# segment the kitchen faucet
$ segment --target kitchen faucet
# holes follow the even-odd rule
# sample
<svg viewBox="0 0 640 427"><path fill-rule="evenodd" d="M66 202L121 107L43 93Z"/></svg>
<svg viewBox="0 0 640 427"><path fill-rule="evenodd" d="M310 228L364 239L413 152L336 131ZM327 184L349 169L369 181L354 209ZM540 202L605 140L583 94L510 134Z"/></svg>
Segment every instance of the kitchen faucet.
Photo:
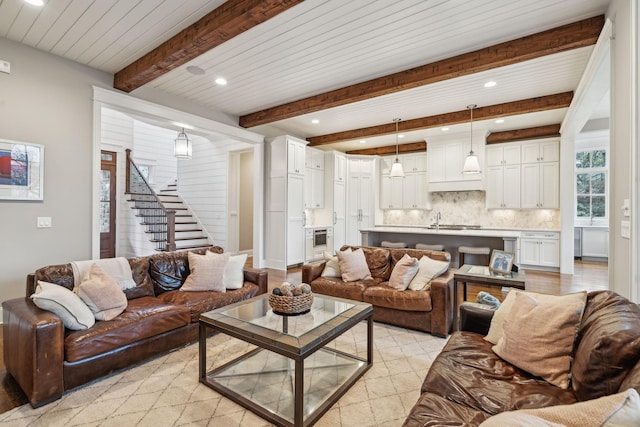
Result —
<svg viewBox="0 0 640 427"><path fill-rule="evenodd" d="M440 222L441 218L441 213L439 210L436 215L436 230L439 231Z"/></svg>

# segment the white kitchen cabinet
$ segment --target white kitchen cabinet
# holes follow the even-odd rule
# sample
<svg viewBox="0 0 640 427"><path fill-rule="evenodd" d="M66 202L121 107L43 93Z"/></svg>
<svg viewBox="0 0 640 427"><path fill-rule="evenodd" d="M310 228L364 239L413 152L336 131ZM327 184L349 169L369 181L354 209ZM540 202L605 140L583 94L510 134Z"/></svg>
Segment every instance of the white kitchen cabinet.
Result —
<svg viewBox="0 0 640 427"><path fill-rule="evenodd" d="M318 170L325 170L325 160L324 151L310 147L306 147L305 156L305 167L312 168Z"/></svg>
<svg viewBox="0 0 640 427"><path fill-rule="evenodd" d="M430 209L430 201L428 191L428 178L426 172L418 172L414 173L407 173L403 179L402 198L404 209Z"/></svg>
<svg viewBox="0 0 640 427"><path fill-rule="evenodd" d="M500 166L520 164L521 162L521 147L519 143L502 143L491 145L486 147L486 152L487 166Z"/></svg>
<svg viewBox="0 0 640 427"><path fill-rule="evenodd" d="M334 166L334 181L339 182L346 183L346 156L337 153L333 156Z"/></svg>
<svg viewBox="0 0 640 427"><path fill-rule="evenodd" d="M403 209L403 188L406 177L392 177L388 175L383 175L381 178L381 186L380 209Z"/></svg>
<svg viewBox="0 0 640 427"><path fill-rule="evenodd" d="M581 253L582 257L608 258L609 240L609 231L607 228L599 227L582 227L582 244Z"/></svg>
<svg viewBox="0 0 640 427"><path fill-rule="evenodd" d="M521 169L521 207L527 209L536 208L555 209L559 208L559 162L546 162L542 163L534 163L522 164Z"/></svg>
<svg viewBox="0 0 640 427"><path fill-rule="evenodd" d="M288 173L293 174L304 175L305 171L305 142L300 140L296 140L291 137L287 137L287 157Z"/></svg>
<svg viewBox="0 0 640 427"><path fill-rule="evenodd" d="M265 267L283 270L289 266L304 263L304 229L305 219L304 204L305 142L289 136L281 136L274 138L268 139L265 148L266 163L265 167L267 179L265 193Z"/></svg>
<svg viewBox="0 0 640 427"><path fill-rule="evenodd" d="M292 265L304 263L304 237L305 215L303 203L304 181L304 177L294 174L290 174L288 178L287 229L287 247L286 252L287 266Z"/></svg>
<svg viewBox="0 0 640 427"><path fill-rule="evenodd" d="M547 267L559 267L560 263L559 238L559 233L553 232L525 232L520 239L520 265Z"/></svg>
<svg viewBox="0 0 640 427"><path fill-rule="evenodd" d="M546 140L522 143L521 148L521 164L529 163L552 162L559 162L559 141L555 138L550 140Z"/></svg>
<svg viewBox="0 0 640 427"><path fill-rule="evenodd" d="M304 197L305 201L304 206L307 209L318 209L324 207L324 170L306 166L304 179L305 185Z"/></svg>
<svg viewBox="0 0 640 427"><path fill-rule="evenodd" d="M426 172L428 168L428 162L426 153L416 153L412 154L408 154L399 156L399 162L403 165L403 169L404 173L419 172Z"/></svg>
<svg viewBox="0 0 640 427"><path fill-rule="evenodd" d="M346 186L344 182L336 181L333 187L333 252L339 250L342 246L346 244L346 208L345 204L346 200L346 196L345 192Z"/></svg>
<svg viewBox="0 0 640 427"><path fill-rule="evenodd" d="M373 158L358 157L349 157L347 164L347 175L348 175L346 204L347 210L347 217L346 244L353 245L361 245L360 229L372 227L374 220L374 183L375 161Z"/></svg>
<svg viewBox="0 0 640 427"><path fill-rule="evenodd" d="M518 209L521 205L521 188L520 184L521 172L521 168L520 164L503 166L491 166L487 167L486 176L486 205L487 209L498 208Z"/></svg>

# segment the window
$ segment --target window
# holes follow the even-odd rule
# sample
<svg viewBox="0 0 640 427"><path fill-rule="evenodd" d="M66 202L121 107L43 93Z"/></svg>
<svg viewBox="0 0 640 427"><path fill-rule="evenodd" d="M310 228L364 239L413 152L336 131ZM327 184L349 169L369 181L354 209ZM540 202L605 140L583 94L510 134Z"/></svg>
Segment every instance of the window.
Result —
<svg viewBox="0 0 640 427"><path fill-rule="evenodd" d="M607 208L608 190L607 180L608 176L607 149L590 149L576 151L576 218L583 223L587 221L591 224L598 221L607 220L608 216Z"/></svg>

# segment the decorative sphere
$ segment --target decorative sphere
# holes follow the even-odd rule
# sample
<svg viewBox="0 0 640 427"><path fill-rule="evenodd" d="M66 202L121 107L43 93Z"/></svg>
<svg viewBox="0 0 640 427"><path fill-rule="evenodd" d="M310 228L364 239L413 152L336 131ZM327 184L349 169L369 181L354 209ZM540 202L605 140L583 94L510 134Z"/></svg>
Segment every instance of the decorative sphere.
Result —
<svg viewBox="0 0 640 427"><path fill-rule="evenodd" d="M292 292L294 296L298 296L302 295L303 292L300 286L299 286L292 289Z"/></svg>
<svg viewBox="0 0 640 427"><path fill-rule="evenodd" d="M280 288L274 288L272 292L272 294L278 296L282 296L282 293Z"/></svg>
<svg viewBox="0 0 640 427"><path fill-rule="evenodd" d="M302 293L307 294L311 293L312 290L310 285L306 283L302 283L300 286Z"/></svg>
<svg viewBox="0 0 640 427"><path fill-rule="evenodd" d="M291 291L293 287L290 283L286 282L284 282L280 287L281 290L283 294L284 295L286 291Z"/></svg>
<svg viewBox="0 0 640 427"><path fill-rule="evenodd" d="M291 289L281 289L282 295L285 296L293 296Z"/></svg>

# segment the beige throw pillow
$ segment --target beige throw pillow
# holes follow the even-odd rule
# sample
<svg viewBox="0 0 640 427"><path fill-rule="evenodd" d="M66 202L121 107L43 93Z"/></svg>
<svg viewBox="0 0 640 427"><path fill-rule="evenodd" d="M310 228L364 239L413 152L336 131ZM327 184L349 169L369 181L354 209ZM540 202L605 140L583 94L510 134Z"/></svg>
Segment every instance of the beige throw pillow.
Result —
<svg viewBox="0 0 640 427"><path fill-rule="evenodd" d="M514 426L541 427L577 427L592 426L611 427L634 426L640 425L640 397L635 389L628 389L626 391L592 400L584 401L568 405L560 405L536 409L527 409L504 412L489 418L479 425L481 427L510 427Z"/></svg>
<svg viewBox="0 0 640 427"><path fill-rule="evenodd" d="M207 252L206 255L200 255L189 252L188 257L190 273L185 282L180 289L180 291L208 291L225 292L224 276L225 268L229 258L229 254L218 254L211 252Z"/></svg>
<svg viewBox="0 0 640 427"><path fill-rule="evenodd" d="M540 377L552 384L564 389L569 388L569 378L571 358L575 338L586 300L565 303L564 298L558 298L554 301L538 301L531 296L524 292L516 292L515 301L511 310L504 321L504 335L493 348L494 352L503 359L523 370Z"/></svg>
<svg viewBox="0 0 640 427"><path fill-rule="evenodd" d="M31 299L37 307L51 312L57 315L61 320L66 328L73 330L82 330L87 329L94 325L95 321L94 315L80 297L70 290L62 286L55 284L42 281L38 281L35 293L31 295Z"/></svg>
<svg viewBox="0 0 640 427"><path fill-rule="evenodd" d="M493 344L497 344L499 340L503 335L503 329L504 321L511 309L515 300L516 293L521 292L525 292L537 301L557 301L558 304L575 302L586 301L586 292L581 292L562 295L551 295L517 290L513 290L508 293L506 297L494 314L491 321L489 330L485 338L485 339Z"/></svg>
<svg viewBox="0 0 640 427"><path fill-rule="evenodd" d="M128 301L122 289L116 280L107 274L101 267L94 263L90 268L88 279L82 282L74 290L92 312L96 320L108 321L116 317L124 311L128 305Z"/></svg>
<svg viewBox="0 0 640 427"><path fill-rule="evenodd" d="M225 267L223 279L225 289L241 289L244 284L244 268L248 255L246 254L242 254L240 255L230 256Z"/></svg>
<svg viewBox="0 0 640 427"><path fill-rule="evenodd" d="M419 262L419 268L417 273L408 286L408 289L418 291L430 289L430 280L443 274L449 269L449 262L436 260L424 255Z"/></svg>
<svg viewBox="0 0 640 427"><path fill-rule="evenodd" d="M340 269L338 258L337 256L332 256L329 252L323 251L323 257L326 262L325 266L321 274L322 277L342 277L342 273ZM351 252L351 248L349 248L344 252Z"/></svg>
<svg viewBox="0 0 640 427"><path fill-rule="evenodd" d="M417 259L405 254L396 264L391 274L388 285L393 288L402 291L406 290L412 280L418 272L419 264Z"/></svg>
<svg viewBox="0 0 640 427"><path fill-rule="evenodd" d="M351 252L345 251L339 251L337 254L339 265L342 275L342 280L346 281L346 282L371 279L372 277L365 258L364 252L361 248Z"/></svg>

